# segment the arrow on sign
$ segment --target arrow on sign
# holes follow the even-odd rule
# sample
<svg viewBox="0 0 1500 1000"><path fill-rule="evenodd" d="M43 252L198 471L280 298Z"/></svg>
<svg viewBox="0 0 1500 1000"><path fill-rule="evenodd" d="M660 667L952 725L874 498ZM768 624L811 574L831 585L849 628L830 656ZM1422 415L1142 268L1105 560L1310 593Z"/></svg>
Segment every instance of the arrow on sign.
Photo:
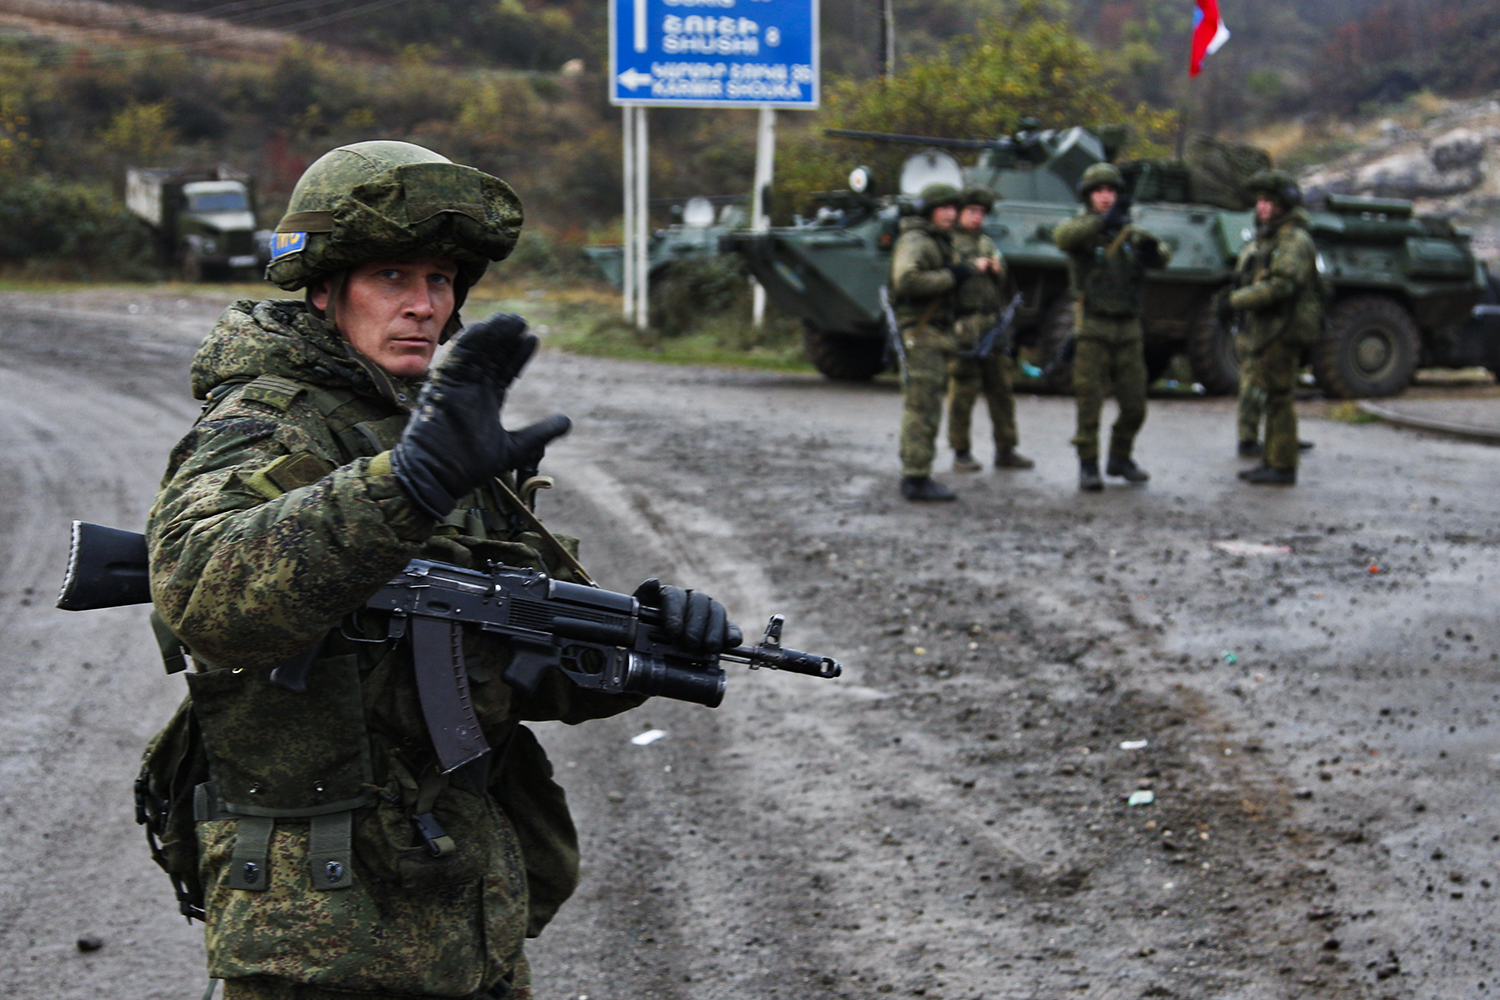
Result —
<svg viewBox="0 0 1500 1000"><path fill-rule="evenodd" d="M633 91L639 87L651 84L653 77L647 73L642 73L632 68L618 75L618 79L621 85Z"/></svg>

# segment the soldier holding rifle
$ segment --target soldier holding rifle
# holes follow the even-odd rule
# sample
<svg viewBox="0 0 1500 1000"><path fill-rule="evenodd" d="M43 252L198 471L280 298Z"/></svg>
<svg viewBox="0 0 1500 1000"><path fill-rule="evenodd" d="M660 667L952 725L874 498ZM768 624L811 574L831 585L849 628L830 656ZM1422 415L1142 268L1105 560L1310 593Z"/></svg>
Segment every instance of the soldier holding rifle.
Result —
<svg viewBox="0 0 1500 1000"><path fill-rule="evenodd" d="M341 1000L438 997L525 999L532 995L523 941L538 932L577 883L577 842L542 748L519 721L600 719L640 704L641 696L586 690L544 670L526 691L503 679L512 654L505 638L463 629L461 651L449 651L491 752L460 766L440 767L417 696L413 647L367 601L416 557L482 570L492 562L585 583L570 548L520 513L512 486L570 424L558 415L513 431L501 426L500 406L537 344L518 316L498 315L462 330L458 310L487 265L510 254L522 223L521 203L505 182L409 143L377 141L337 148L307 168L278 229L268 278L306 300L241 301L228 308L193 360L191 383L205 411L174 451L148 525L151 590L168 654L191 653L189 728L202 736L210 780L198 786L194 808L210 976L225 980L224 999ZM670 640L709 656L738 645L741 636L718 601L649 580L636 594L640 604L659 607ZM277 683L274 672L294 660L305 690ZM452 351L429 372L435 349L451 337Z"/></svg>
<svg viewBox="0 0 1500 1000"><path fill-rule="evenodd" d="M1035 463L1015 451L1018 440L1012 384L1012 360L1008 349L1009 323L996 332L995 325L1002 322L1001 307L1006 279L1004 261L993 241L982 229L996 196L986 188L977 187L965 191L952 238L961 258L977 267L981 260L993 265L968 277L957 289L955 336L959 350L952 363L948 404L948 433L956 471L978 472L982 467L971 451L972 412L977 398L983 392L992 426L996 469L1030 469Z"/></svg>

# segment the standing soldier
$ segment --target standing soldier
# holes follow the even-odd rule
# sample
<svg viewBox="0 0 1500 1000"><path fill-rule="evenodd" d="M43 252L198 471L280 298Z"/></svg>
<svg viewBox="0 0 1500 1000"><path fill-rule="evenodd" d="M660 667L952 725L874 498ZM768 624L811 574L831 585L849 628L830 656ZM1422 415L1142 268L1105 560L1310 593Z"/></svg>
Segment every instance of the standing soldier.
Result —
<svg viewBox="0 0 1500 1000"><path fill-rule="evenodd" d="M890 282L899 333L904 351L903 374L903 415L900 450L902 465L901 495L913 501L943 501L956 499L954 492L930 478L949 371L957 352L954 328L956 288L973 275L999 269L995 261L984 257L971 264L962 261L953 243L953 228L963 196L956 187L938 182L925 187L920 194L920 215L902 219L901 233L893 249Z"/></svg>
<svg viewBox="0 0 1500 1000"><path fill-rule="evenodd" d="M1150 478L1131 458L1134 439L1145 419L1147 378L1143 350L1142 308L1145 271L1166 266L1171 253L1156 237L1130 224L1130 202L1120 172L1110 163L1098 163L1085 170L1078 190L1084 208L1073 218L1056 227L1055 242L1068 255L1072 287L1077 299L1075 323L1074 387L1077 409L1077 431L1073 440L1080 460L1080 489L1096 492L1104 488L1098 465L1100 416L1104 398L1113 392L1120 412L1112 428L1107 473L1137 484Z"/></svg>
<svg viewBox="0 0 1500 1000"><path fill-rule="evenodd" d="M1012 362L1002 345L996 344L984 358L962 356L975 349L981 337L997 322L1005 279L1004 261L992 240L981 229L996 196L986 188L976 187L965 192L952 239L962 259L974 265L981 260L992 261L994 269L970 275L957 289L955 333L958 352L952 364L949 394L948 423L949 444L954 449L954 471L977 472L982 468L971 453L970 433L974 403L982 389L992 423L996 468L1029 469L1035 463L1014 451L1018 440L1012 384Z"/></svg>
<svg viewBox="0 0 1500 1000"><path fill-rule="evenodd" d="M520 317L497 315L461 331L458 309L489 264L510 255L522 223L521 203L505 182L410 143L374 141L334 149L308 168L293 191L267 276L286 291L306 289L306 300L239 301L229 306L194 358L191 383L204 412L175 450L148 523L151 594L176 660L185 646L199 668L188 676L191 716L211 780L195 786L196 843L209 974L224 981L223 1000L416 1000L421 997L527 1000L532 994L523 941L539 932L576 883L578 843L543 749L520 720L580 721L614 715L642 700L575 689L553 670L528 692L502 678L513 651L505 639L475 630L463 638L472 708L494 753L445 772L418 707L417 657L395 622L360 606L415 556L480 567L493 560L576 579L566 560L521 522L503 480L535 467L547 442L569 429L565 416L506 431L499 420L507 389L537 346ZM712 599L648 581L637 596L683 610L666 631L714 653L739 643L739 633ZM272 682L273 668L299 654L312 660L305 692L293 693ZM434 366L434 351L451 337L452 349Z"/></svg>
<svg viewBox="0 0 1500 1000"><path fill-rule="evenodd" d="M1315 246L1306 228L1308 219L1301 208L1302 193L1294 178L1280 170L1261 170L1250 179L1246 188L1256 194L1257 235L1242 249L1236 268L1235 290L1229 295L1229 306L1239 314L1239 350L1249 362L1240 377L1251 380L1250 391L1264 401L1266 436L1262 464L1239 475L1254 485L1295 485L1299 446L1293 394L1304 348L1315 342L1322 327L1322 302L1318 286Z"/></svg>

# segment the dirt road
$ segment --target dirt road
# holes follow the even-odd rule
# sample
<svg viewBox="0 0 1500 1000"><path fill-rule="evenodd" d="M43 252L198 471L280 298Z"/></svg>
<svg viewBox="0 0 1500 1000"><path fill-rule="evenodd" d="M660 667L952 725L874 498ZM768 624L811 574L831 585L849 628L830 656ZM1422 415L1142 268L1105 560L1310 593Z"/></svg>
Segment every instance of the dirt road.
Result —
<svg viewBox="0 0 1500 1000"><path fill-rule="evenodd" d="M531 950L542 998L578 1000L793 998L1482 997L1494 991L1500 828L1492 789L1500 759L1495 515L1500 450L1384 427L1305 419L1303 433L1317 442L1295 490L1252 490L1236 483L1231 403L1200 400L1154 402L1136 457L1154 474L1148 487L1076 492L1068 399L1021 400L1022 450L1040 460L1035 471L945 478L962 492L958 504L919 508L896 499L894 441L900 399L891 386L838 387L813 378L628 364L543 352L513 397L514 419L563 409L577 425L547 460L560 485L540 507L555 528L584 536L585 561L616 590L655 574L715 593L751 631L773 610L788 614L787 644L839 656L847 670L837 682L740 670L719 711L666 702L576 729L541 727L585 837L584 887ZM70 615L52 610L70 518L140 526L167 450L197 410L184 389L188 357L217 310L204 301L100 291L67 297L6 294L0 324L0 765L5 862L0 865L0 983L20 998L198 997L204 985L198 929L173 916L168 886L147 858L128 798L139 750L180 698L181 680L161 674L140 608ZM629 738L652 727L668 735L644 747ZM81 934L103 939L99 951L79 952Z"/></svg>

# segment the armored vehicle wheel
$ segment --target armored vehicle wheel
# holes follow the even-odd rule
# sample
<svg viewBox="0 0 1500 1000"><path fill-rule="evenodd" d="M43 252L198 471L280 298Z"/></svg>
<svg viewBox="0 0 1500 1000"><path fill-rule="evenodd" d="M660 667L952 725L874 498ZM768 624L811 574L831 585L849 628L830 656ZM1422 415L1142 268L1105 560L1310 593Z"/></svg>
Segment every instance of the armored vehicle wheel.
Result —
<svg viewBox="0 0 1500 1000"><path fill-rule="evenodd" d="M1312 351L1313 370L1320 387L1329 398L1355 398L1389 396L1402 391L1410 382L1418 361L1420 349L1420 333L1408 311L1394 300L1377 294L1347 298L1337 304L1329 317L1329 328Z"/></svg>
<svg viewBox="0 0 1500 1000"><path fill-rule="evenodd" d="M1044 318L1036 341L1037 363L1042 370L1041 387L1047 391L1067 394L1073 391L1072 341L1074 326L1073 298L1063 295L1053 302Z"/></svg>
<svg viewBox="0 0 1500 1000"><path fill-rule="evenodd" d="M878 337L826 331L807 323L804 332L804 347L809 359L821 374L830 379L840 381L868 381L885 369L884 341Z"/></svg>
<svg viewBox="0 0 1500 1000"><path fill-rule="evenodd" d="M1147 374L1148 386L1161 378L1168 372L1176 352L1170 344L1152 343L1148 342L1144 349L1144 358Z"/></svg>
<svg viewBox="0 0 1500 1000"><path fill-rule="evenodd" d="M1239 387L1238 358L1231 332L1219 323L1211 300L1202 309L1190 332L1186 345L1186 352L1195 381L1201 384L1208 395L1237 394Z"/></svg>

